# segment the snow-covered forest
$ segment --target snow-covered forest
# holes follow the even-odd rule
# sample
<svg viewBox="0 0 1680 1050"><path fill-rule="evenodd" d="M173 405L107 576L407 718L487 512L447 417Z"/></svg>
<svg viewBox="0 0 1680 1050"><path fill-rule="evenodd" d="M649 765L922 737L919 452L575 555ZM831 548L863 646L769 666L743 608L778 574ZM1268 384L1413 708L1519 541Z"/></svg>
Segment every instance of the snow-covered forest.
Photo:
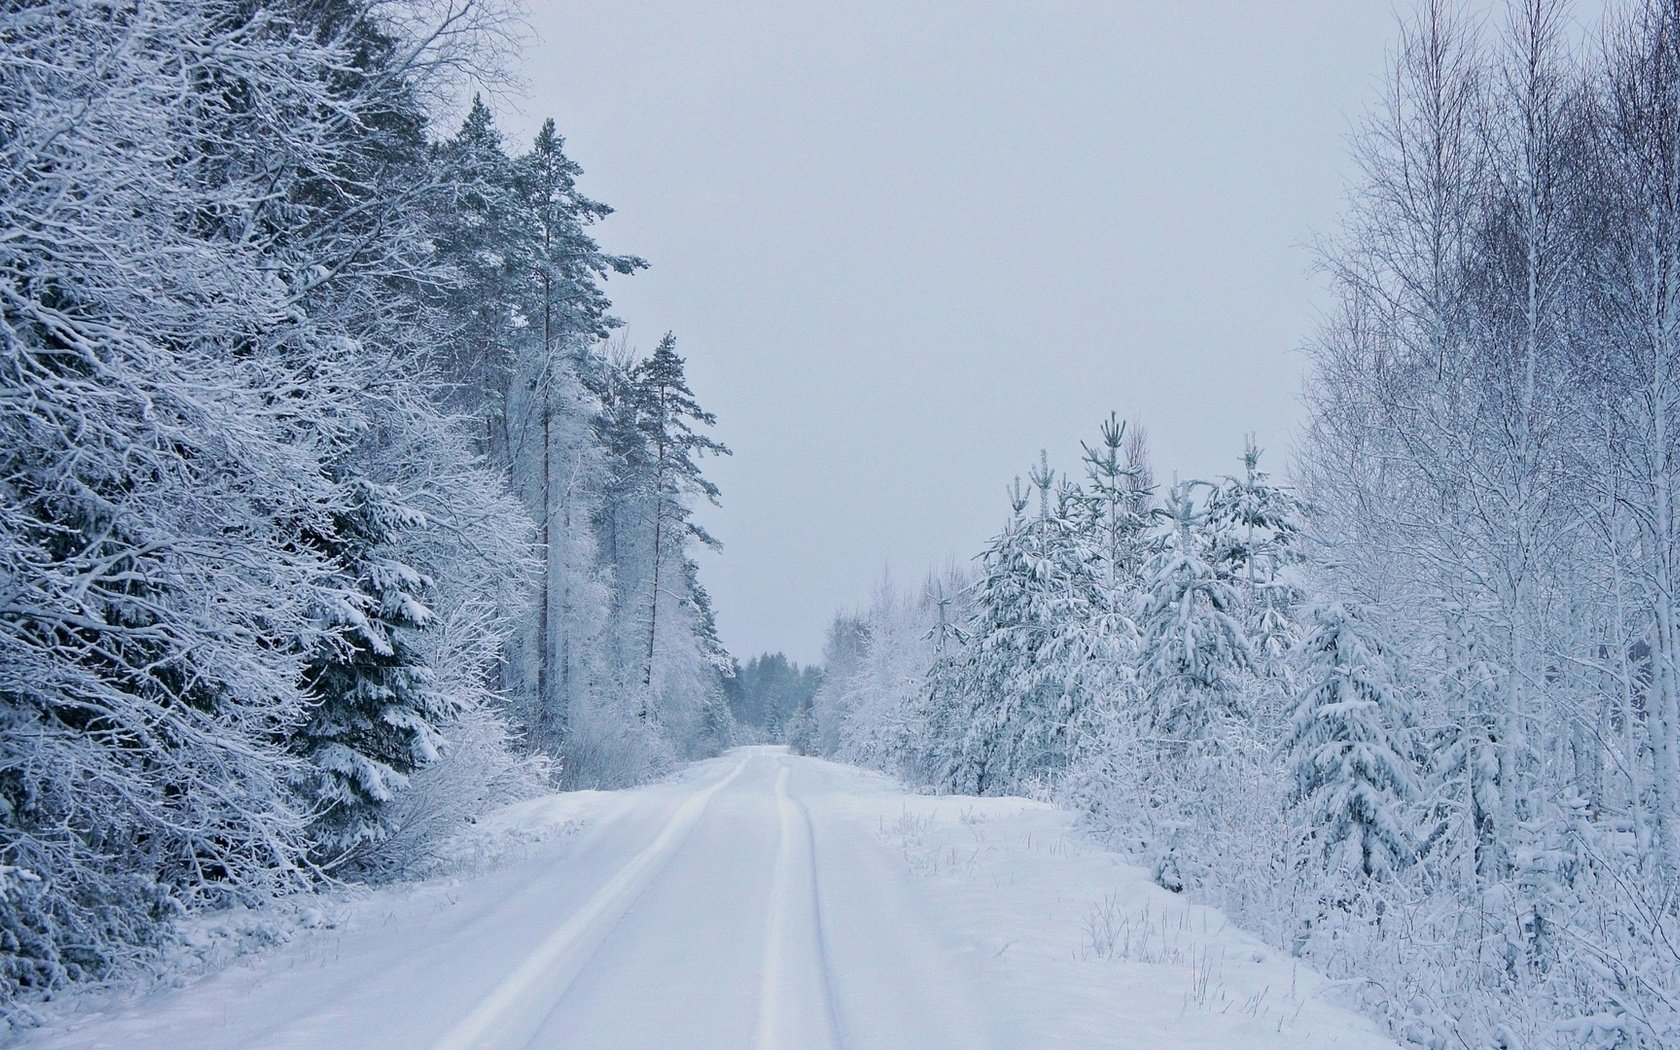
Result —
<svg viewBox="0 0 1680 1050"><path fill-rule="evenodd" d="M500 0L13 0L0 4L0 1032L39 1021L42 1003L75 986L165 974L192 920L223 911L256 915L319 890L431 874L441 843L505 804L565 790L639 786L741 743L771 743L879 771L929 794L1031 797L1075 812L1084 831L1148 871L1157 898L1205 902L1311 970L1403 1042L1430 1047L1680 1046L1680 4L1618 0L1582 34L1565 0L1511 0L1492 15L1446 0L1408 10L1376 106L1351 136L1359 173L1344 220L1317 248L1333 307L1306 344L1305 429L1250 438L1220 477L1184 478L1153 456L1140 404L1093 421L1078 463L1025 454L986 549L909 586L884 576L867 608L835 617L821 667L727 652L698 565L718 542L698 520L721 498L707 462L727 454L673 335L635 346L608 293L649 264L597 242L605 217L552 119L528 142L502 134L493 111L521 22ZM555 934L528 920L536 960L592 951L680 852L724 881L774 876L766 895L725 886L747 937L765 896L775 910L763 993L754 957L731 960L775 1022L786 957L837 1014L819 922L818 841L846 844L825 878L868 870L838 942L867 961L873 906L909 944L917 899L840 818L904 796L889 780L759 748L689 771L624 806L626 839L551 870L551 884L607 873ZM714 794L729 798L727 864L685 845ZM465 1005L459 1046L507 1021L494 993ZM510 993L541 1027L552 1004L521 998L546 972L514 959ZM1018 817L1016 800L956 819L973 839ZM902 806L901 858L932 831ZM705 907L707 885L665 899Z"/></svg>
<svg viewBox="0 0 1680 1050"><path fill-rule="evenodd" d="M1082 465L1061 473L1042 461L1009 491L1009 517L966 580L939 577L911 590L883 589L865 613L836 621L815 709L819 750L952 792L1041 795L1075 806L1110 840L1149 864L1159 885L1214 902L1276 945L1318 964L1398 1036L1428 1046L1671 1046L1680 1041L1680 774L1676 767L1680 682L1680 7L1656 0L1620 4L1589 40L1575 41L1563 3L1521 0L1486 21L1447 1L1427 0L1408 22L1389 69L1384 104L1366 116L1354 140L1362 173L1347 223L1321 250L1339 307L1309 342L1308 427L1282 485L1252 443L1226 478L1164 482L1137 424L1095 426Z"/></svg>
<svg viewBox="0 0 1680 1050"><path fill-rule="evenodd" d="M644 353L618 337L605 282L647 265L598 246L590 227L610 209L590 199L552 121L529 144L505 140L481 99L461 119L463 84L494 81L514 23L500 7L467 0L194 0L112 4L30 0L0 5L0 1022L29 1016L29 1003L68 983L120 975L155 958L180 918L215 906L254 906L323 881L387 878L423 863L431 843L499 802L553 787L633 784L730 742L723 652L694 555L715 542L692 517L718 495L702 463L720 453L670 334Z"/></svg>

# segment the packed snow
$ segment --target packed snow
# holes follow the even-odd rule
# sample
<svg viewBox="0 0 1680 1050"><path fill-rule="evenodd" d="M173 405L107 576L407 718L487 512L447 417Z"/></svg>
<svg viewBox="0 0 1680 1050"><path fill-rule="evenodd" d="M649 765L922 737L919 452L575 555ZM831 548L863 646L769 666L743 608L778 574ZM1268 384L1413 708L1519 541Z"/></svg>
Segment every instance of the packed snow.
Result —
<svg viewBox="0 0 1680 1050"><path fill-rule="evenodd" d="M81 1050L114 1048L521 1047L624 1047L954 1047L1391 1047L1369 1021L1336 1006L1330 982L1227 923L1217 911L1187 903L1079 834L1064 811L1026 799L913 795L881 775L771 747L751 747L693 765L669 781L629 791L568 793L514 804L484 822L483 839L533 843L518 859L486 872L384 889L338 906L318 927L191 984L60 1021L26 1036L23 1045Z"/></svg>

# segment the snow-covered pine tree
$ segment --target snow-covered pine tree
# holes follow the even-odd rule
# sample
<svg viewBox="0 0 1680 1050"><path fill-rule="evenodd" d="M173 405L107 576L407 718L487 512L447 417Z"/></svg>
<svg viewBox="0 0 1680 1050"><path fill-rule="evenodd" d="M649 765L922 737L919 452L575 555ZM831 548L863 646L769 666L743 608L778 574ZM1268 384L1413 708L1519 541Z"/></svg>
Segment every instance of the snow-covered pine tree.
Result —
<svg viewBox="0 0 1680 1050"><path fill-rule="evenodd" d="M610 615L605 648L611 701L627 705L626 725L615 728L622 778L636 778L695 748L701 739L716 740L716 719L708 714L732 666L709 625L710 606L699 590L693 551L716 543L692 517L699 500L715 501L718 490L702 472L699 460L707 454L728 454L728 450L701 430L714 422L690 391L674 337L667 335L645 360L621 342L586 360L585 377L600 406L593 423L601 455L600 497L594 513L602 576L610 585Z"/></svg>
<svg viewBox="0 0 1680 1050"><path fill-rule="evenodd" d="M1223 734L1231 724L1245 722L1247 714L1241 679L1254 668L1251 651L1239 619L1239 596L1234 586L1216 566L1205 559L1205 514L1195 506L1188 484L1174 484L1159 514L1168 528L1144 569L1144 589L1138 620L1141 653L1139 675L1145 707L1145 727L1168 751L1187 752Z"/></svg>
<svg viewBox="0 0 1680 1050"><path fill-rule="evenodd" d="M530 749L568 758L567 768L587 775L572 753L575 714L604 706L610 686L606 651L611 623L610 582L603 568L595 525L604 497L601 485L606 466L593 423L599 404L578 375L587 364L586 351L581 345L572 356L551 352L535 382L520 393L515 414L527 422L518 445L526 454L514 468L527 509L538 522L537 541L540 561L534 607L523 614L512 659L517 665L511 677L522 684L513 697Z"/></svg>
<svg viewBox="0 0 1680 1050"><path fill-rule="evenodd" d="M1099 599L1093 617L1084 627L1090 653L1080 674L1080 691L1088 700L1074 729L1074 749L1083 765L1101 765L1136 725L1136 671L1138 632L1135 620L1142 582L1140 573L1149 556L1152 540L1147 506L1153 495L1143 447L1129 436L1127 427L1113 412L1101 427L1098 445L1083 444L1086 484L1078 494L1078 532L1097 583Z"/></svg>
<svg viewBox="0 0 1680 1050"><path fill-rule="evenodd" d="M1296 546L1301 526L1302 504L1289 488L1276 485L1258 465L1262 451L1251 434L1245 440L1243 477L1227 476L1212 486L1204 504L1206 557L1226 578L1256 589L1275 580L1282 569L1296 560Z"/></svg>
<svg viewBox="0 0 1680 1050"><path fill-rule="evenodd" d="M647 265L641 259L604 252L589 229L612 209L581 194L577 182L582 169L568 157L553 121L545 122L527 154L509 158L488 107L476 99L459 133L435 150L446 176L435 241L452 277L441 300L456 324L439 355L463 409L485 421L485 446L537 524L538 582L507 654L501 677L530 749L563 757L564 775L574 783L615 784L648 765L628 755L647 751L620 706L630 701L632 674L623 670L639 635L635 608L618 602L627 569L640 564L645 545L635 527L646 477L646 443L630 360L612 361L590 349L618 325L602 285L610 274L629 274Z"/></svg>
<svg viewBox="0 0 1680 1050"><path fill-rule="evenodd" d="M1127 426L1114 413L1101 425L1099 445L1082 444L1087 483L1081 493L1082 527L1090 533L1097 561L1097 572L1110 608L1117 611L1130 606L1123 596L1135 588L1136 577L1147 555L1147 535L1150 523L1142 506L1150 491L1145 467L1133 462L1127 450Z"/></svg>
<svg viewBox="0 0 1680 1050"><path fill-rule="evenodd" d="M953 571L929 589L930 624L923 637L930 646L927 668L906 703L905 754L899 759L902 770L912 782L935 788L952 789L951 773L955 768L966 728L965 719L971 704L964 692L964 670L968 664L969 637L964 625L972 621L973 585Z"/></svg>
<svg viewBox="0 0 1680 1050"><path fill-rule="evenodd" d="M1295 608L1301 597L1298 589L1283 573L1299 559L1298 542L1305 508L1290 488L1276 485L1259 466L1261 451L1252 435L1246 439L1243 476L1228 476L1212 487L1205 502L1204 558L1239 591L1243 619L1259 671L1267 677L1281 679L1288 675L1284 659L1295 643Z"/></svg>
<svg viewBox="0 0 1680 1050"><path fill-rule="evenodd" d="M545 120L530 149L514 163L516 183L535 249L529 259L531 288L525 313L531 325L541 327L545 356L572 345L577 341L601 339L620 326L602 284L611 274L630 275L648 266L643 258L605 252L589 232L589 227L612 214L612 207L584 196L576 183L583 169L564 152L565 143L553 119Z"/></svg>
<svg viewBox="0 0 1680 1050"><path fill-rule="evenodd" d="M660 738L661 728L642 717L646 629L642 602L646 599L651 530L646 528L651 454L641 416L642 401L632 374L636 363L634 352L622 338L603 345L585 359L584 379L598 406L591 422L600 452L598 477L592 482L601 495L593 508L601 580L608 586L602 653L605 680L595 734L603 785L637 779L669 760L669 752Z"/></svg>
<svg viewBox="0 0 1680 1050"><path fill-rule="evenodd" d="M1119 822L1138 834L1139 845L1155 853L1157 882L1174 890L1202 880L1210 848L1217 851L1245 803L1257 797L1254 764L1261 753L1254 730L1247 687L1255 667L1241 622L1239 593L1201 553L1207 548L1204 513L1194 505L1190 484L1175 484L1157 515L1166 527L1145 567L1138 617L1137 716L1112 728L1122 767L1104 770L1100 754L1093 768L1114 778L1122 807L1129 802L1137 811L1117 814Z"/></svg>
<svg viewBox="0 0 1680 1050"><path fill-rule="evenodd" d="M733 744L735 734L734 720L727 701L724 683L733 672L734 662L718 634L715 610L709 593L699 579L699 566L692 557L684 557L682 570L687 592L685 606L690 614L697 659L694 672L699 692L700 710L694 719L685 744L687 753L697 756L713 755ZM814 721L808 746L814 750ZM816 673L816 668L808 668L807 673ZM802 753L816 753L810 749Z"/></svg>
<svg viewBox="0 0 1680 1050"><path fill-rule="evenodd" d="M1016 612L1024 604L1025 560L1021 554L1028 502L1018 476L1009 491L1011 518L981 556L982 571L973 586L975 594L967 641L953 657L934 665L940 676L931 683L930 702L940 721L951 729L950 739L939 750L945 752L947 766L940 774L941 786L958 793L983 794L997 782L1007 782L1009 741L1004 729L1019 718L1014 710L1023 684L1015 677L1027 667L1012 658L996 635L1024 622Z"/></svg>
<svg viewBox="0 0 1680 1050"><path fill-rule="evenodd" d="M1384 878L1413 861L1417 852L1410 807L1417 798L1417 783L1404 735L1412 730L1412 719L1388 651L1375 626L1344 604L1333 602L1312 609L1310 630L1296 650L1300 688L1283 748L1294 780L1292 804L1303 807L1318 856L1334 877Z"/></svg>
<svg viewBox="0 0 1680 1050"><path fill-rule="evenodd" d="M684 360L677 354L675 337L667 332L649 356L637 364L632 374L647 463L644 498L648 544L645 590L638 603L645 644L641 666L642 706L637 714L645 720L654 717L659 690L655 681L660 651L661 611L675 600L692 608L694 576L688 559L691 543L716 549L719 543L692 519L695 499L717 504L718 487L704 476L699 460L706 455L728 455L730 450L698 429L715 425L715 416L701 408L687 384ZM715 654L705 649L693 616L673 624L669 617L665 630L674 637L686 634L681 644L681 660L708 663Z"/></svg>
<svg viewBox="0 0 1680 1050"><path fill-rule="evenodd" d="M532 244L518 294L519 313L528 331L519 364L520 382L508 401L518 434L513 447L517 461L509 464L538 523L538 543L543 554L536 610L523 650L532 688L527 716L531 745L557 755L567 749L573 709L600 706L605 679L599 659L607 596L599 576L593 517L602 495L593 483L600 479L600 455L590 423L598 408L584 381L588 345L619 325L601 284L610 273L629 274L647 265L641 259L604 253L588 230L612 210L583 196L576 185L582 168L567 156L553 120L546 120L528 152L515 162L522 231Z"/></svg>
<svg viewBox="0 0 1680 1050"><path fill-rule="evenodd" d="M1038 505L1036 513L1026 513L1029 498L1017 482L1011 494L1012 519L984 554L962 664L956 682L968 708L961 738L946 778L951 789L983 794L1027 790L1052 782L1065 768L1073 745L1072 732L1083 716L1082 673L1091 657L1090 623L1099 607L1099 587L1070 514L1075 509L1071 491L1059 486L1043 455L1030 476Z"/></svg>
<svg viewBox="0 0 1680 1050"><path fill-rule="evenodd" d="M434 211L431 240L444 276L437 304L448 325L428 350L447 380L448 405L482 422L480 450L504 470L510 467L516 420L509 413L509 401L519 364L521 343L530 339L530 325L518 307L531 272L536 268L537 233L521 194L520 171L507 154L490 108L476 95L457 134L431 148L441 186L430 198Z"/></svg>

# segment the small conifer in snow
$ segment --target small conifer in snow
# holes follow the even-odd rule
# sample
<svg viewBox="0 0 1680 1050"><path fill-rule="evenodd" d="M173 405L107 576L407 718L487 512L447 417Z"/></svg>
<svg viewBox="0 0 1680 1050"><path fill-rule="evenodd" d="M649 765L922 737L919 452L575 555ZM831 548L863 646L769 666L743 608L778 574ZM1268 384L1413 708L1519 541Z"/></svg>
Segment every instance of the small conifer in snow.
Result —
<svg viewBox="0 0 1680 1050"><path fill-rule="evenodd" d="M1285 745L1294 779L1293 800L1306 808L1313 836L1328 869L1378 878L1406 865L1416 853L1404 809L1415 794L1415 775L1397 745L1397 736L1408 730L1410 721L1386 651L1372 627L1340 602L1315 608L1310 632L1300 645L1301 686Z"/></svg>
<svg viewBox="0 0 1680 1050"><path fill-rule="evenodd" d="M1145 588L1139 620L1142 679L1150 729L1159 736L1180 742L1201 740L1217 734L1220 722L1242 719L1245 713L1240 676L1251 669L1252 659L1242 626L1237 618L1239 598L1235 589L1201 553L1200 531L1205 527L1205 517L1196 509L1185 485L1175 485L1162 512L1170 528L1145 568Z"/></svg>

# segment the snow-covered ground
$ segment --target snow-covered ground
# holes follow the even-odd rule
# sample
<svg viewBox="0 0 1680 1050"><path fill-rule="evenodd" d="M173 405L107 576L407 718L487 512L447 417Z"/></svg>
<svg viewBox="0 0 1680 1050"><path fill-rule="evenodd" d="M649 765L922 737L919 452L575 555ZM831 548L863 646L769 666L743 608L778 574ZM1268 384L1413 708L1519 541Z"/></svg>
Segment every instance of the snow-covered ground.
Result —
<svg viewBox="0 0 1680 1050"><path fill-rule="evenodd" d="M1064 813L1027 800L918 796L875 774L771 748L744 748L637 791L561 795L519 804L497 815L485 834L540 839L545 828L568 827L491 872L380 891L336 907L329 923L191 984L59 1021L24 1038L24 1045L70 1048L379 1047L752 1048L1209 1047L1393 1047L1368 1021L1325 1002L1326 980L1227 924L1221 915L1154 887L1143 872L1083 840Z"/></svg>

